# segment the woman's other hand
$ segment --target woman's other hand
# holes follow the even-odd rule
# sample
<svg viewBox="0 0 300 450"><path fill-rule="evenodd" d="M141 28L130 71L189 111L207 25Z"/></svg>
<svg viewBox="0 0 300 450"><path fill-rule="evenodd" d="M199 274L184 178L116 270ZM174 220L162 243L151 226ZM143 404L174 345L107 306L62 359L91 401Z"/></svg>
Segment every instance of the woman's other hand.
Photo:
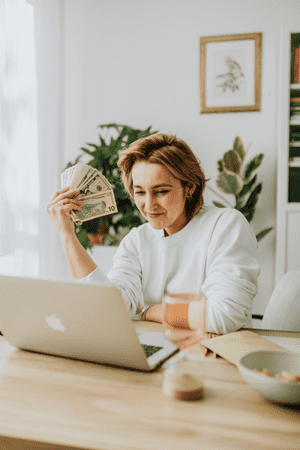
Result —
<svg viewBox="0 0 300 450"><path fill-rule="evenodd" d="M156 304L158 305L153 305L148 308L145 313L145 320L147 321L151 321L161 323L163 322L163 315L162 308L162 304Z"/></svg>
<svg viewBox="0 0 300 450"><path fill-rule="evenodd" d="M74 233L74 223L71 218L70 214L72 210L76 210L80 211L83 202L74 198L72 198L79 194L80 189L70 189L70 187L66 187L62 189L57 191L46 206L46 209L57 231L60 236Z"/></svg>

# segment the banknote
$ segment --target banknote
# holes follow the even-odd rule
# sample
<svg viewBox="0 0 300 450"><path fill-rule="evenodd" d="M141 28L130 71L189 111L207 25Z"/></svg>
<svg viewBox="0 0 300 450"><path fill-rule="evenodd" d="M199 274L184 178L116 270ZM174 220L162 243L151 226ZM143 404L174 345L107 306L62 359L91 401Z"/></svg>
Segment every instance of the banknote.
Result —
<svg viewBox="0 0 300 450"><path fill-rule="evenodd" d="M62 173L61 178L61 183L62 187L70 186L73 175L74 169L75 171L75 166L74 166L69 168L64 172Z"/></svg>
<svg viewBox="0 0 300 450"><path fill-rule="evenodd" d="M114 192L108 192L99 196L94 196L91 198L84 199L81 201L85 202L81 205L81 211L73 210L71 213L71 217L75 223L79 224L85 221L117 212L117 207L113 193Z"/></svg>
<svg viewBox="0 0 300 450"><path fill-rule="evenodd" d="M87 180L78 186L79 190L80 188L80 194L76 197L81 199L81 197L90 195L95 194L99 194L105 191L109 191L112 190L110 183L107 180L99 171L95 171Z"/></svg>
<svg viewBox="0 0 300 450"><path fill-rule="evenodd" d="M71 189L79 188L80 192L75 198L84 202L81 207L81 211L72 210L70 217L75 223L80 224L85 221L110 214L118 212L113 190L110 183L102 173L96 169L86 164L79 163L65 170L61 175L61 184L62 188L70 186Z"/></svg>
<svg viewBox="0 0 300 450"><path fill-rule="evenodd" d="M78 188L83 184L84 184L87 179L97 170L92 167L81 163L77 164L79 165L73 166L75 168L70 185L71 188L74 189Z"/></svg>

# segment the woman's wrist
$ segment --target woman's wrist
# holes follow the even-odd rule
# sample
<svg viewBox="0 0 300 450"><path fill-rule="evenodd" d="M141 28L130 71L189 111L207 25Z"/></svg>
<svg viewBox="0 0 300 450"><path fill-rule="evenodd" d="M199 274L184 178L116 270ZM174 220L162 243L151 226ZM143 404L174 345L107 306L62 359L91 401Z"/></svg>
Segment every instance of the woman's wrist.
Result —
<svg viewBox="0 0 300 450"><path fill-rule="evenodd" d="M64 251L67 258L68 263L72 273L74 280L78 280L84 278L94 271L97 267L96 263L93 260L84 248L78 239L75 232L69 231L65 231L59 234Z"/></svg>
<svg viewBox="0 0 300 450"><path fill-rule="evenodd" d="M60 230L62 231L58 232L59 237L62 243L62 244L76 240L77 240L77 236L76 235L75 230Z"/></svg>
<svg viewBox="0 0 300 450"><path fill-rule="evenodd" d="M147 320L146 318L146 314L149 308L148 306L146 309L145 307L142 311L140 318L141 321L145 321Z"/></svg>
<svg viewBox="0 0 300 450"><path fill-rule="evenodd" d="M160 304L156 304L158 305L153 305L144 310L141 317L141 320L150 321L161 323L162 323L162 305Z"/></svg>

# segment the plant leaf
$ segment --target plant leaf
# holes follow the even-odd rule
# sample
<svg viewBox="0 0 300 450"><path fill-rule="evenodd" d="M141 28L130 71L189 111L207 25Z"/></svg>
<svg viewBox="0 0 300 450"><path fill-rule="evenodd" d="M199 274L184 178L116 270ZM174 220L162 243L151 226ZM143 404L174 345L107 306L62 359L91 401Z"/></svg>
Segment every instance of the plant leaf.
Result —
<svg viewBox="0 0 300 450"><path fill-rule="evenodd" d="M222 204L218 202L213 201L213 203L216 207L220 208L224 208L227 207Z"/></svg>
<svg viewBox="0 0 300 450"><path fill-rule="evenodd" d="M238 210L245 216L249 223L253 219L255 211L255 207L257 203L259 194L261 193L262 187L262 182L255 187L255 188L249 197L246 204L241 208Z"/></svg>
<svg viewBox="0 0 300 450"><path fill-rule="evenodd" d="M79 228L78 232L76 233L79 241L85 249L92 248L90 241L87 236L87 231L81 228Z"/></svg>
<svg viewBox="0 0 300 450"><path fill-rule="evenodd" d="M239 175L233 172L225 171L227 172L222 172L218 174L216 181L217 186L219 190L225 193L233 194L236 195L240 192L244 185L243 181Z"/></svg>
<svg viewBox="0 0 300 450"><path fill-rule="evenodd" d="M92 156L93 156L93 152L83 147L81 147L81 150L85 152L86 153L87 153Z"/></svg>
<svg viewBox="0 0 300 450"><path fill-rule="evenodd" d="M233 146L233 149L238 152L238 153L242 160L244 159L246 153L245 152L243 144L241 139L237 136L235 139Z"/></svg>
<svg viewBox="0 0 300 450"><path fill-rule="evenodd" d="M224 154L223 159L223 169L234 173L239 174L241 167L242 163L242 159L237 151L233 150L229 150Z"/></svg>
<svg viewBox="0 0 300 450"><path fill-rule="evenodd" d="M86 146L92 147L89 149L82 146L81 150L91 156L91 158L88 164L100 171L106 177L113 187L116 200L120 214L101 217L101 222L109 228L109 234L105 237L104 245L118 245L123 237L132 228L144 223L145 219L141 216L134 203L128 197L120 178L121 171L117 165L119 153L125 145L127 146L141 137L146 137L158 131L151 131L151 126L144 130L134 129L126 125L114 124L109 124L99 125L99 129L103 130L104 137L99 133L100 144L87 143ZM96 235L99 226L100 218L89 220L76 227L76 233L80 241L84 248L92 248L92 245L86 233ZM111 137L109 129L116 130ZM124 234L125 227L128 231Z"/></svg>
<svg viewBox="0 0 300 450"><path fill-rule="evenodd" d="M249 181L255 176L262 161L264 156L264 154L257 154L249 161L245 167L244 171L242 176L245 182Z"/></svg>
<svg viewBox="0 0 300 450"><path fill-rule="evenodd" d="M70 162L69 162L63 170L64 171L69 168L77 164L78 164L78 163L80 160L82 156L83 155L79 155L75 160L74 163Z"/></svg>
<svg viewBox="0 0 300 450"><path fill-rule="evenodd" d="M113 187L116 200L120 214L101 217L101 223L105 225L109 228L109 234L105 237L104 245L118 245L125 234L123 229L128 228L128 230L145 222L145 220L126 193L120 177L121 171L117 165L120 151L124 145L128 146L137 139L148 136L159 131L151 131L151 126L144 130L134 129L126 125L112 123L110 124L98 125L105 137L99 135L100 144L87 143L86 146L91 148L81 147L81 151L88 154L91 158L88 164L104 174ZM76 226L75 232L84 248L92 248L93 246L86 234L88 233L96 236L100 221L100 217L89 221L85 221L80 225ZM75 163L68 163L68 167L72 166L78 162L82 155L76 158ZM117 130L110 139L109 129Z"/></svg>
<svg viewBox="0 0 300 450"><path fill-rule="evenodd" d="M267 228L263 230L256 235L257 242L258 242L264 237L271 231L275 228L274 227L271 227Z"/></svg>
<svg viewBox="0 0 300 450"><path fill-rule="evenodd" d="M217 161L217 169L219 172L223 172L223 162L221 159Z"/></svg>
<svg viewBox="0 0 300 450"><path fill-rule="evenodd" d="M239 194L239 198L241 199L242 198L251 191L255 184L257 180L257 175L255 175L246 185L245 183L242 189Z"/></svg>

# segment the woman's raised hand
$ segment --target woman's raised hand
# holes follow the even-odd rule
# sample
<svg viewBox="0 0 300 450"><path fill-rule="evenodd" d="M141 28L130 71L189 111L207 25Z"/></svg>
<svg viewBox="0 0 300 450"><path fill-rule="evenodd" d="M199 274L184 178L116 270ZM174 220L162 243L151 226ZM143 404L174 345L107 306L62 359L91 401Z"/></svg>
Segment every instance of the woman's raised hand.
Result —
<svg viewBox="0 0 300 450"><path fill-rule="evenodd" d="M46 209L56 229L59 234L74 233L74 224L70 216L71 210L76 210L80 211L83 201L77 200L74 197L80 193L80 189L70 189L70 187L66 187L62 189L57 191L46 206Z"/></svg>

